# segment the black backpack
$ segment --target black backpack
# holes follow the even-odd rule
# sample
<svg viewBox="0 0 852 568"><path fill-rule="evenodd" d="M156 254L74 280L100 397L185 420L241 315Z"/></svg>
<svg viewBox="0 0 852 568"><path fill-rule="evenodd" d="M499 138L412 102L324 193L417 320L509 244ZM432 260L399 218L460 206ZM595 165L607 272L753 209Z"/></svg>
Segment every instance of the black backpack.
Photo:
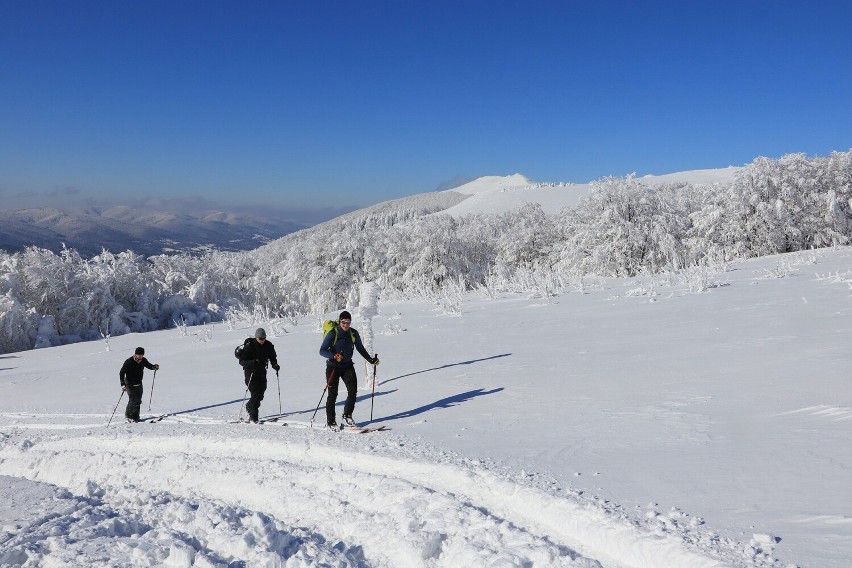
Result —
<svg viewBox="0 0 852 568"><path fill-rule="evenodd" d="M247 338L244 343L236 347L234 351L234 354L238 361L241 360L245 349L247 348L252 338Z"/></svg>

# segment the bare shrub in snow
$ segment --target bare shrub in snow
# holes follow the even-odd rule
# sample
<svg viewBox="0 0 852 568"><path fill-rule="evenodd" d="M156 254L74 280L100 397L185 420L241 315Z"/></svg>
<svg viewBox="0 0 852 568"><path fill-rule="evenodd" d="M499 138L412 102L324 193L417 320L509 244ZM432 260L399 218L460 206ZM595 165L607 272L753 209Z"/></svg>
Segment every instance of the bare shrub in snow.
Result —
<svg viewBox="0 0 852 568"><path fill-rule="evenodd" d="M722 285L721 281L717 278L719 272L709 266L705 263L700 263L686 268L678 273L677 282L686 287L691 293L702 293Z"/></svg>
<svg viewBox="0 0 852 568"><path fill-rule="evenodd" d="M462 314L462 305L466 288L464 277L460 276L455 280L447 280L441 288L431 293L432 303L437 306L444 315L451 315L456 316Z"/></svg>
<svg viewBox="0 0 852 568"><path fill-rule="evenodd" d="M174 327L178 331L179 335L183 337L189 335L188 326L185 318L182 314L178 320L173 320Z"/></svg>
<svg viewBox="0 0 852 568"><path fill-rule="evenodd" d="M385 335L397 335L407 330L403 327L395 324L385 324L382 334Z"/></svg>
<svg viewBox="0 0 852 568"><path fill-rule="evenodd" d="M785 278L798 271L798 270L786 257L782 257L775 266L767 269L762 269L759 274L759 278L763 279L778 278Z"/></svg>

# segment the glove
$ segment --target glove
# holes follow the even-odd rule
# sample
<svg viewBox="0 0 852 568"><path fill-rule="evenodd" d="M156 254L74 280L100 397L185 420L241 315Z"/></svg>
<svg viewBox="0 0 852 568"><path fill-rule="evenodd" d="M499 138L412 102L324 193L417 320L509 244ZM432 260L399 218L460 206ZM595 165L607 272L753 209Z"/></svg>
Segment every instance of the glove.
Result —
<svg viewBox="0 0 852 568"><path fill-rule="evenodd" d="M160 368L159 364L155 364L153 365L154 369L154 370L158 370Z"/></svg>
<svg viewBox="0 0 852 568"><path fill-rule="evenodd" d="M272 366L272 367L277 373L280 369L280 365L276 365L278 364Z"/></svg>
<svg viewBox="0 0 852 568"><path fill-rule="evenodd" d="M333 357L333 358L336 362L340 362L342 359L342 354L340 353L336 353Z"/></svg>
<svg viewBox="0 0 852 568"><path fill-rule="evenodd" d="M122 391L126 391L127 390L127 386L124 384L122 384L121 387Z"/></svg>
<svg viewBox="0 0 852 568"><path fill-rule="evenodd" d="M379 365L380 361L378 357L376 356L374 356L374 357L370 362L372 365L377 366Z"/></svg>

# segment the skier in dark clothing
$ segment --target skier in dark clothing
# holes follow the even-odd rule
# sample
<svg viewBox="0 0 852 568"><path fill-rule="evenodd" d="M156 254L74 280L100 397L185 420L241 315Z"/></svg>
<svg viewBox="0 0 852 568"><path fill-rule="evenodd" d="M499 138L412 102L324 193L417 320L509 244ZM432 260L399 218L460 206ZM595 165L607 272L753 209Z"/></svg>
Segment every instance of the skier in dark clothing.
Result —
<svg viewBox="0 0 852 568"><path fill-rule="evenodd" d="M326 407L327 425L331 428L337 428L335 406L338 394L339 382L342 378L347 390L347 396L344 406L342 417L345 424L351 426L355 425L352 415L355 406L357 386L357 377L352 357L356 349L369 362L374 365L379 365L379 357L371 356L366 350L357 331L351 327L351 314L347 311L342 311L339 317L338 323L339 329L330 331L326 334L318 352L327 360L325 375L328 387L328 395Z"/></svg>
<svg viewBox="0 0 852 568"><path fill-rule="evenodd" d="M272 342L266 340L266 331L262 328L257 328L253 338L248 338L241 353L239 362L244 370L245 383L251 395L250 399L246 404L249 422L257 423L260 403L263 399L267 386L266 372L269 364L277 373L280 368L277 361L277 356Z"/></svg>
<svg viewBox="0 0 852 568"><path fill-rule="evenodd" d="M155 370L159 369L159 364L151 364L144 356L144 348L137 347L133 356L127 359L122 366L120 372L120 383L123 390L127 391L128 395L128 401L125 412L125 418L130 422L140 422L140 407L142 402L143 390L143 386L142 381L144 368Z"/></svg>

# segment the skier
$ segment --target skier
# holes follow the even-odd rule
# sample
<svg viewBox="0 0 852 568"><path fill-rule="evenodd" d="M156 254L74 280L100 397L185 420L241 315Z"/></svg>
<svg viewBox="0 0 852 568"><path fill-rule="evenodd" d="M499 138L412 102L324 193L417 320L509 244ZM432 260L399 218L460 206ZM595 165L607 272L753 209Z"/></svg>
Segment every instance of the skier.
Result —
<svg viewBox="0 0 852 568"><path fill-rule="evenodd" d="M253 338L248 338L240 355L240 364L244 370L244 379L251 396L246 405L249 421L257 424L260 403L263 399L267 386L266 368L271 362L271 366L277 373L280 368L277 361L277 357L273 343L266 339L266 331L262 328L257 328Z"/></svg>
<svg viewBox="0 0 852 568"><path fill-rule="evenodd" d="M327 383L328 395L326 407L327 423L328 428L337 428L335 406L337 399L339 382L342 378L347 390L347 396L343 411L342 419L345 424L351 426L355 425L352 415L355 406L357 386L357 376L352 358L355 348L368 361L374 365L379 365L379 357L371 356L366 350L357 331L351 327L351 316L349 312L344 310L340 314L338 322L339 330L334 329L325 335L319 351L322 356L327 359L325 374Z"/></svg>
<svg viewBox="0 0 852 568"><path fill-rule="evenodd" d="M127 359L122 366L120 372L120 383L122 387L128 394L128 401L125 412L125 417L128 422L140 422L140 409L143 393L143 388L142 381L144 368L156 370L159 369L159 364L151 364L144 356L145 350L141 347L137 347L133 356Z"/></svg>

